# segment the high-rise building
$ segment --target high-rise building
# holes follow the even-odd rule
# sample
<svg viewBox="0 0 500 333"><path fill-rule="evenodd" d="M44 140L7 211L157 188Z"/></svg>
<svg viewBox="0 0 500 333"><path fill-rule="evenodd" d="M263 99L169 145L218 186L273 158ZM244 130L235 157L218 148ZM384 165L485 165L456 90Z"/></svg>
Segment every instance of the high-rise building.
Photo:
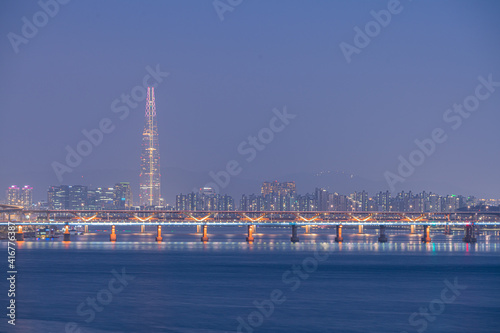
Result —
<svg viewBox="0 0 500 333"><path fill-rule="evenodd" d="M132 206L132 196L129 183L125 182L120 182L114 187L101 187L94 189L81 185L69 185L51 186L47 193L47 205L49 209L62 210L89 210L112 209L125 209ZM31 200L31 192L27 192L32 188L28 187L25 196L30 198L25 200Z"/></svg>
<svg viewBox="0 0 500 333"><path fill-rule="evenodd" d="M96 195L97 205L100 209L113 209L114 207L114 202L115 196L114 189L113 187L103 188L100 187L95 190Z"/></svg>
<svg viewBox="0 0 500 333"><path fill-rule="evenodd" d="M275 182L264 182L262 185L261 190L261 194L264 196L269 195L284 196L289 195L293 195L296 193L296 189L295 182L283 182L281 183L277 181L273 181Z"/></svg>
<svg viewBox="0 0 500 333"><path fill-rule="evenodd" d="M206 196L216 195L216 193L214 189L210 187L204 187L199 189L199 193Z"/></svg>
<svg viewBox="0 0 500 333"><path fill-rule="evenodd" d="M99 206L98 194L96 189L93 189L89 188L87 192L87 209L92 210L97 210L101 209L100 204Z"/></svg>
<svg viewBox="0 0 500 333"><path fill-rule="evenodd" d="M66 185L59 186L51 186L47 193L47 199L50 209L60 210L69 209L69 194L70 186Z"/></svg>
<svg viewBox="0 0 500 333"><path fill-rule="evenodd" d="M427 199L425 203L425 211L430 212L440 212L441 210L441 199L439 195L434 193L430 193L427 198Z"/></svg>
<svg viewBox="0 0 500 333"><path fill-rule="evenodd" d="M442 205L441 207L442 211L454 211L460 208L461 197L456 195L447 195L446 197L442 197Z"/></svg>
<svg viewBox="0 0 500 333"><path fill-rule="evenodd" d="M298 210L301 211L314 211L318 210L316 206L316 198L315 194L310 194L308 193L304 195L300 195L297 197L298 205Z"/></svg>
<svg viewBox="0 0 500 333"><path fill-rule="evenodd" d="M82 210L86 209L87 206L88 188L87 186L77 185L72 185L74 186L69 186L68 208L72 210Z"/></svg>
<svg viewBox="0 0 500 333"><path fill-rule="evenodd" d="M318 211L325 211L329 210L328 207L328 193L325 189L321 188L316 188L315 191L315 200L316 204L315 205L315 209Z"/></svg>
<svg viewBox="0 0 500 333"><path fill-rule="evenodd" d="M21 205L21 196L19 187L15 185L12 185L7 189L6 194L7 200L7 204L12 205Z"/></svg>
<svg viewBox="0 0 500 333"><path fill-rule="evenodd" d="M129 182L121 182L114 185L114 207L117 209L125 209L130 208L133 204L131 187Z"/></svg>
<svg viewBox="0 0 500 333"><path fill-rule="evenodd" d="M51 186L47 193L47 200L49 209L63 210L67 209L76 210L82 210L87 209L88 195L88 187L80 185L62 185L58 186Z"/></svg>
<svg viewBox="0 0 500 333"><path fill-rule="evenodd" d="M32 194L33 188L30 186L26 185L21 189L21 193L20 204L25 207L29 207L32 206Z"/></svg>
<svg viewBox="0 0 500 333"><path fill-rule="evenodd" d="M200 189L199 193L192 192L185 195L181 194L176 196L176 210L190 210L194 211L198 210L211 211L230 211L234 210L234 201L232 197L228 195L221 195L216 193L210 188L205 187Z"/></svg>
<svg viewBox="0 0 500 333"><path fill-rule="evenodd" d="M186 195L180 194L178 195L176 195L176 210L187 210L187 200Z"/></svg>
<svg viewBox="0 0 500 333"><path fill-rule="evenodd" d="M147 87L147 96L145 118L145 123L142 140L141 166L140 181L140 206L156 206L160 205L161 190L160 183L161 178L160 171L160 159L156 113L154 87Z"/></svg>
<svg viewBox="0 0 500 333"><path fill-rule="evenodd" d="M244 194L243 193L241 200L240 198L240 202L239 209L243 211L248 211L249 209L249 202L248 197Z"/></svg>
<svg viewBox="0 0 500 333"><path fill-rule="evenodd" d="M375 197L376 202L378 207L378 210L383 211L390 211L391 209L391 196L389 191L383 192L380 191Z"/></svg>
<svg viewBox="0 0 500 333"><path fill-rule="evenodd" d="M346 195L342 195L337 193L330 193L329 196L329 210L334 211L349 211L351 207L350 202L350 201Z"/></svg>

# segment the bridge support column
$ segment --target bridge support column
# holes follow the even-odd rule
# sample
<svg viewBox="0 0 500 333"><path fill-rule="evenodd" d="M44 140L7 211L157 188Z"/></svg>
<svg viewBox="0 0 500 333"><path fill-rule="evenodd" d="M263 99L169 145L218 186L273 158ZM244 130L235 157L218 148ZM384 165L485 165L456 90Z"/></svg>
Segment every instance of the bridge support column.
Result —
<svg viewBox="0 0 500 333"><path fill-rule="evenodd" d="M197 225L197 233L201 233L201 225Z"/></svg>
<svg viewBox="0 0 500 333"><path fill-rule="evenodd" d="M428 225L424 225L423 235L421 239L421 241L427 243L431 242L430 233L430 226Z"/></svg>
<svg viewBox="0 0 500 333"><path fill-rule="evenodd" d="M24 233L22 227L23 226L18 226L17 233L16 231L15 237L16 241L24 241Z"/></svg>
<svg viewBox="0 0 500 333"><path fill-rule="evenodd" d="M117 238L116 233L115 227L116 226L112 225L110 237L110 241L115 242Z"/></svg>
<svg viewBox="0 0 500 333"><path fill-rule="evenodd" d="M204 242L208 242L209 238L208 239L207 229L207 225L203 225L203 236L201 237L201 241Z"/></svg>
<svg viewBox="0 0 500 333"><path fill-rule="evenodd" d="M85 225L84 228L84 233L88 233L89 232L88 225Z"/></svg>
<svg viewBox="0 0 500 333"><path fill-rule="evenodd" d="M466 225L465 228L465 235L463 239L464 242L469 243L475 243L477 240L475 236L474 227L474 225L472 224L470 225Z"/></svg>
<svg viewBox="0 0 500 333"><path fill-rule="evenodd" d="M343 227L340 223L338 226L337 224L336 233L335 242L343 242L342 231L342 227Z"/></svg>
<svg viewBox="0 0 500 333"><path fill-rule="evenodd" d="M410 228L410 234L415 234L416 232L416 225L411 225Z"/></svg>
<svg viewBox="0 0 500 333"><path fill-rule="evenodd" d="M305 228L305 234L310 234L310 225L306 225Z"/></svg>
<svg viewBox="0 0 500 333"><path fill-rule="evenodd" d="M252 225L248 225L248 237L247 235L246 240L248 243L252 243L254 240L253 234L254 230L254 226Z"/></svg>
<svg viewBox="0 0 500 333"><path fill-rule="evenodd" d="M140 231L141 233L145 233L145 225L141 225Z"/></svg>
<svg viewBox="0 0 500 333"><path fill-rule="evenodd" d="M450 235L452 234L451 230L451 226L449 225L445 225L444 230L444 234L446 235Z"/></svg>
<svg viewBox="0 0 500 333"><path fill-rule="evenodd" d="M156 240L157 242L161 242L162 241L161 230L161 225L158 225L157 228L157 233Z"/></svg>
<svg viewBox="0 0 500 333"><path fill-rule="evenodd" d="M384 225L380 225L380 229L379 233L378 242L384 243L385 242L388 240L385 234L386 228L386 226Z"/></svg>
<svg viewBox="0 0 500 333"><path fill-rule="evenodd" d="M360 224L359 226L358 224L358 234L363 234L364 232L364 226Z"/></svg>
<svg viewBox="0 0 500 333"><path fill-rule="evenodd" d="M291 242L296 243L294 242L299 242L299 238L297 234L297 227L296 225L292 225L292 233Z"/></svg>
<svg viewBox="0 0 500 333"><path fill-rule="evenodd" d="M70 237L69 226L67 223L64 228L65 228L65 231L63 235L63 241L70 241Z"/></svg>

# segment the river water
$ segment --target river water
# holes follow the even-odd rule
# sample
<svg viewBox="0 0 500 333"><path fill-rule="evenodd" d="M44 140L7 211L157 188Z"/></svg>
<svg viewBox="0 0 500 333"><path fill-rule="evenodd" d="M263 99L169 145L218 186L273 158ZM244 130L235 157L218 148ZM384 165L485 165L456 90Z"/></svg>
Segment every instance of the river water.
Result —
<svg viewBox="0 0 500 333"><path fill-rule="evenodd" d="M209 228L209 243L202 243L192 228L164 227L163 243L155 244L153 229L142 235L132 227L117 227L118 242L109 243L109 227L91 230L89 234L72 237L71 243L63 243L60 238L52 241L28 239L18 245L16 259L18 273L16 284L16 326L8 325L5 314L0 324L0 332L82 332L407 332L500 332L500 237L494 232L479 236L477 245L468 245L462 242L462 233L457 231L452 237L434 232L432 244L420 244L418 235L410 235L407 230L388 230L389 243L377 243L376 230L365 230L366 234L358 235L354 229L344 228L344 243L336 244L332 230L313 229L309 235L300 234L300 243L290 244L290 228L257 228L254 245L245 243L245 228L231 227ZM4 298L3 305L7 306L8 283L3 278L0 292ZM4 268L7 272L7 243L2 242Z"/></svg>

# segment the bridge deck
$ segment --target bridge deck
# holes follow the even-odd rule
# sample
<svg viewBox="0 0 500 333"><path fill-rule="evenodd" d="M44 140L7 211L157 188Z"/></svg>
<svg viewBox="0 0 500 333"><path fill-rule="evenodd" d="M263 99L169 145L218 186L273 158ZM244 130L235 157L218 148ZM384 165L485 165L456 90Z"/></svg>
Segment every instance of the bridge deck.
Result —
<svg viewBox="0 0 500 333"><path fill-rule="evenodd" d="M348 225L464 225L473 223L477 225L495 225L500 224L500 211L458 212L377 212L297 211L200 211L144 210L43 210L25 209L15 206L0 205L3 209L4 217L14 215L15 224L24 225L42 224L97 225L210 225L218 226L243 225L279 226L294 225L300 226L311 225L325 226ZM6 217L0 224L1 225L9 224Z"/></svg>

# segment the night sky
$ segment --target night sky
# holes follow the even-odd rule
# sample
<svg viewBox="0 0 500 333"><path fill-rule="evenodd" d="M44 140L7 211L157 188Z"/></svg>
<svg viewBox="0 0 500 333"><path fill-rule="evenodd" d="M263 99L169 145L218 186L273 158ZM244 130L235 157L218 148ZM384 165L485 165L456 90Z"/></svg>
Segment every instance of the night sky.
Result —
<svg viewBox="0 0 500 333"><path fill-rule="evenodd" d="M144 98L127 114L112 108L112 102L141 85L146 74L158 67L162 73L156 92L164 196L171 204L176 193L185 193L212 181L208 173L225 169L229 160L238 161L241 171L222 192L237 195L241 192L258 192L260 182L267 180L297 180L299 193L312 192L316 184L307 181L308 176L327 171L343 176L325 179L330 190L346 193L367 189L371 192L390 189L383 174L387 171L398 174L399 155L407 159L417 147L414 141L430 138L434 129L441 128L448 140L437 144L435 149L395 190L433 191L442 194L472 194L480 197L499 198L500 86L481 90L482 94L490 93L460 124L445 120L446 110L475 94L481 77L500 83L500 1L401 1L397 14L362 48L352 54L348 63L339 45L343 42L354 46L355 26L364 30L367 23L374 20L371 11L387 10L389 1L294 1L244 0L220 18L211 1L72 1L59 7L58 12L31 37L14 47L9 38L10 32L22 38L23 16L30 22L41 8L37 1L0 1L0 201L8 185L33 185L35 200L44 200L48 185L72 184L111 186L118 181L129 181L137 188L139 180L139 159L145 104ZM110 119L113 128L82 162L59 180L53 169L53 162L65 163L67 145L73 148L85 137L81 131L96 129L105 118ZM285 109L295 117L250 161L238 151L238 145L268 126L277 111Z"/></svg>

